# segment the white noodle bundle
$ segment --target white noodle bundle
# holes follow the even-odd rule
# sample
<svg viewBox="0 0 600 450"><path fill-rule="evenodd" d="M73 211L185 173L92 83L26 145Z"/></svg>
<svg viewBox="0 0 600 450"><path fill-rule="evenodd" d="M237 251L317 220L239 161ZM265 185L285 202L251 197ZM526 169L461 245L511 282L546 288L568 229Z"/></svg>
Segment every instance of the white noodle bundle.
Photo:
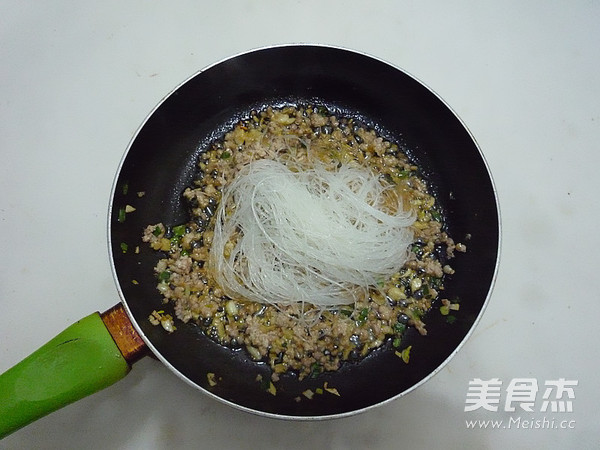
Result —
<svg viewBox="0 0 600 450"><path fill-rule="evenodd" d="M256 302L285 305L298 302L325 307L352 303L404 266L413 235L409 227L414 221L413 213L403 210L400 196L392 196L378 176L365 168L343 165L335 170L328 170L320 164L303 170L293 169L278 161L263 159L248 164L224 191L217 217L210 255L210 264L217 282L230 297L240 296ZM390 198L394 199L395 205L390 208Z"/></svg>

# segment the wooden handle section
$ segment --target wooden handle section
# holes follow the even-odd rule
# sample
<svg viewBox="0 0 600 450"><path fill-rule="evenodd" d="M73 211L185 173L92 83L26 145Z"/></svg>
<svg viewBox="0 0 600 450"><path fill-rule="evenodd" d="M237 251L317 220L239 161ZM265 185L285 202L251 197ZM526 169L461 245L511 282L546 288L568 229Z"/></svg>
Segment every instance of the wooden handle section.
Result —
<svg viewBox="0 0 600 450"><path fill-rule="evenodd" d="M120 303L101 314L101 318L112 337L125 360L131 365L149 353L148 348L140 336L135 329L122 304Z"/></svg>

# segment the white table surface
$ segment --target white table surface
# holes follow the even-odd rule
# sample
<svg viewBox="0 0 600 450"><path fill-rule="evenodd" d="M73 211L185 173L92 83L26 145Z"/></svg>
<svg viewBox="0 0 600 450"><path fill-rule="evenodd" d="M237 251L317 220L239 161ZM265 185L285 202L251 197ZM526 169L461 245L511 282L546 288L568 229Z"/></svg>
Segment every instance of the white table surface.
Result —
<svg viewBox="0 0 600 450"><path fill-rule="evenodd" d="M455 358L429 382L399 400L354 417L327 422L287 422L262 418L227 407L185 384L158 362L148 358L135 365L130 375L112 387L54 413L0 441L0 449L323 448L332 449L465 448L597 448L600 444L600 390L597 382L599 297L598 292L598 205L600 154L600 5L597 1L464 1L452 2L362 1L116 1L90 2L1 0L0 5L0 217L2 259L0 263L0 372L4 371L73 322L94 311L104 311L118 301L107 252L107 210L114 174L131 137L149 112L173 87L201 68L238 52L279 43L308 42L343 46L377 56L412 73L436 91L465 122L481 146L493 174L501 206L503 243L500 269L489 305L474 333ZM468 382L474 378L502 380L504 387L517 378L535 379L540 387L534 412L506 412L501 401L498 412L464 411ZM544 382L561 378L578 381L570 413L539 411ZM557 429L535 428L467 429L467 419L514 420L554 420Z"/></svg>

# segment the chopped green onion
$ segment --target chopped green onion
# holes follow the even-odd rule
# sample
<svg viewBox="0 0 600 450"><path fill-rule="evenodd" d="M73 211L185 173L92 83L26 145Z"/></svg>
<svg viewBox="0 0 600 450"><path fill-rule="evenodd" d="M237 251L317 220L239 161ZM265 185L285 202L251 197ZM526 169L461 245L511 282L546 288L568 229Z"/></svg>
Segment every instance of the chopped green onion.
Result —
<svg viewBox="0 0 600 450"><path fill-rule="evenodd" d="M430 213L432 217L435 221L440 222L442 221L442 216L440 212L434 209L432 209L431 208Z"/></svg>
<svg viewBox="0 0 600 450"><path fill-rule="evenodd" d="M124 222L126 217L126 213L125 208L121 208L119 209L118 218L118 222L120 223Z"/></svg>
<svg viewBox="0 0 600 450"><path fill-rule="evenodd" d="M313 363L311 366L311 368L310 377L313 378L319 375L323 370L322 366L318 363Z"/></svg>
<svg viewBox="0 0 600 450"><path fill-rule="evenodd" d="M325 382L323 387L325 391L326 391L337 396L341 396L340 395L339 391L335 388L331 387L329 387L327 382Z"/></svg>
<svg viewBox="0 0 600 450"><path fill-rule="evenodd" d="M208 373L207 374L207 380L210 386L213 387L217 384L216 377L214 373L210 372Z"/></svg>
<svg viewBox="0 0 600 450"><path fill-rule="evenodd" d="M170 278L170 272L168 271L164 271L160 273L159 272L158 277L159 281L164 282L168 281Z"/></svg>
<svg viewBox="0 0 600 450"><path fill-rule="evenodd" d="M225 305L225 309L228 315L233 316L237 315L239 311L236 302L233 300L228 300Z"/></svg>
<svg viewBox="0 0 600 450"><path fill-rule="evenodd" d="M417 308L411 308L408 315L412 318L415 319L420 319L423 315L424 312L421 310Z"/></svg>
<svg viewBox="0 0 600 450"><path fill-rule="evenodd" d="M174 237L181 237L185 234L186 228L186 226L184 225L181 225L173 227L173 233Z"/></svg>
<svg viewBox="0 0 600 450"><path fill-rule="evenodd" d="M360 312L357 320L356 321L357 325L363 325L366 321L368 317L369 312L369 308L363 308Z"/></svg>
<svg viewBox="0 0 600 450"><path fill-rule="evenodd" d="M401 170L396 174L396 176L401 179L407 178L410 176L411 172L410 170Z"/></svg>
<svg viewBox="0 0 600 450"><path fill-rule="evenodd" d="M227 151L223 151L221 155L221 159L227 159L231 157L231 153Z"/></svg>
<svg viewBox="0 0 600 450"><path fill-rule="evenodd" d="M158 237L162 232L162 230L160 226L156 226L154 230L153 231L153 235Z"/></svg>
<svg viewBox="0 0 600 450"><path fill-rule="evenodd" d="M317 376L323 372L323 368L320 364L315 362L311 366L311 370L309 376L311 378L316 378Z"/></svg>
<svg viewBox="0 0 600 450"><path fill-rule="evenodd" d="M409 363L410 353L412 346L409 346L402 350L401 354L401 358L405 363Z"/></svg>
<svg viewBox="0 0 600 450"><path fill-rule="evenodd" d="M441 314L447 316L449 313L449 306L445 305L444 305L439 308Z"/></svg>
<svg viewBox="0 0 600 450"><path fill-rule="evenodd" d="M411 290L414 292L421 288L422 284L422 279L416 276L412 278L410 284Z"/></svg>
<svg viewBox="0 0 600 450"><path fill-rule="evenodd" d="M314 392L312 390L308 389L302 392L302 393L306 398L311 399L313 398L314 394Z"/></svg>
<svg viewBox="0 0 600 450"><path fill-rule="evenodd" d="M409 346L405 348L400 352L401 351L395 351L395 355L399 357L406 363L410 362L409 361L410 355L410 351L412 347L413 346Z"/></svg>
<svg viewBox="0 0 600 450"><path fill-rule="evenodd" d="M128 249L128 245L126 243L122 242L120 245L120 247L123 253L126 253Z"/></svg>
<svg viewBox="0 0 600 450"><path fill-rule="evenodd" d="M269 389L271 381L267 378L263 378L261 374L257 375L256 381L260 384L260 388L265 391L266 391Z"/></svg>
<svg viewBox="0 0 600 450"><path fill-rule="evenodd" d="M392 344L394 348L399 348L401 344L401 339L397 337L395 339L394 337Z"/></svg>
<svg viewBox="0 0 600 450"><path fill-rule="evenodd" d="M317 106L316 112L320 115L324 116L328 116L329 115L329 111L328 111L327 107L323 106L319 106L318 108Z"/></svg>
<svg viewBox="0 0 600 450"><path fill-rule="evenodd" d="M406 329L406 325L402 323L398 322L394 324L393 329L395 333L402 334Z"/></svg>
<svg viewBox="0 0 600 450"><path fill-rule="evenodd" d="M446 322L449 324L452 324L456 321L456 317L453 315L448 315L446 318Z"/></svg>

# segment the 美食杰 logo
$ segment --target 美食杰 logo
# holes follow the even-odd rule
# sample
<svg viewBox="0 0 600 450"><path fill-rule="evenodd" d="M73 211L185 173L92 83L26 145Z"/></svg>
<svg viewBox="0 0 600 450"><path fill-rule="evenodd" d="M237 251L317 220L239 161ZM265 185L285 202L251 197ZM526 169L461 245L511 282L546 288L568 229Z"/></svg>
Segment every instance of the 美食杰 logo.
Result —
<svg viewBox="0 0 600 450"><path fill-rule="evenodd" d="M498 378L485 379L475 378L469 380L463 412L486 411L494 412L501 411L520 415L512 415L507 422L500 420L466 420L467 428L545 428L550 429L565 428L575 428L575 421L567 415L573 412L573 404L575 397L575 389L578 385L578 380L560 378L541 381L536 378L514 378L505 384ZM565 413L561 418L555 416ZM522 417L523 413L528 413L526 417Z"/></svg>

